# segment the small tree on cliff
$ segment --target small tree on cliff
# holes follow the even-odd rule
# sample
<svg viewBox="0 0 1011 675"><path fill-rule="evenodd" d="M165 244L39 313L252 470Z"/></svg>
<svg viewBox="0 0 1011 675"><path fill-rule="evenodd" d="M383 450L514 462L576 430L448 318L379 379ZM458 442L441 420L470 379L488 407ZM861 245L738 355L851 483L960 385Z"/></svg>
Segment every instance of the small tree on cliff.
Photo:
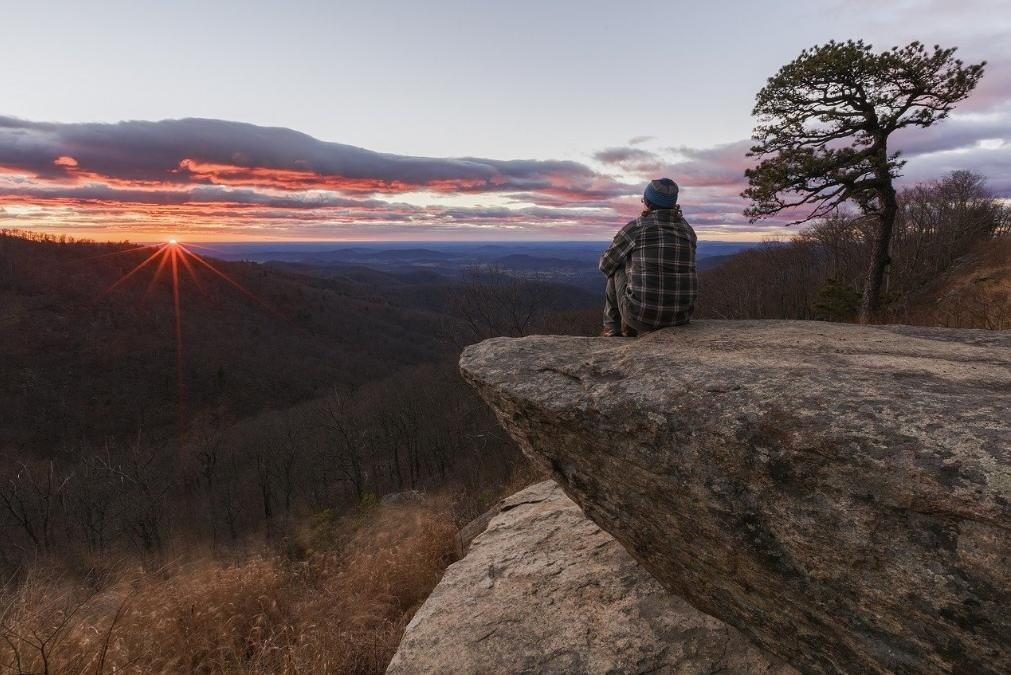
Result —
<svg viewBox="0 0 1011 675"><path fill-rule="evenodd" d="M897 206L893 182L904 162L888 148L889 137L897 130L910 126L927 127L948 116L956 103L966 98L981 78L985 62L967 66L954 57L955 48L929 50L917 42L876 54L862 41L833 42L806 50L772 77L756 96L754 144L748 156L761 158L759 165L746 171L750 186L741 194L752 201L745 213L752 222L780 213L804 209L792 225L824 217L845 202L855 203L865 214L878 220L860 311L861 322L868 322L878 306Z"/></svg>

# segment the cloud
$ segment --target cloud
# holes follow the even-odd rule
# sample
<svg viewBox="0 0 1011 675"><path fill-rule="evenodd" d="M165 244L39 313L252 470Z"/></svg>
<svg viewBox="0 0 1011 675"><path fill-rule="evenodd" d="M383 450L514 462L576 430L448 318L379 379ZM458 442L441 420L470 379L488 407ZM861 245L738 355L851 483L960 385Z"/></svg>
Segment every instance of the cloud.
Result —
<svg viewBox="0 0 1011 675"><path fill-rule="evenodd" d="M82 185L6 185L0 179L0 202L28 200L41 202L52 201L81 204L98 203L111 203L147 205L225 204L236 206L266 206L278 208L309 209L332 207L386 207L390 203L382 201L344 198L332 194L308 193L267 194L248 189L235 189L219 186L199 186L189 189L160 190L156 189L129 189L94 183Z"/></svg>
<svg viewBox="0 0 1011 675"><path fill-rule="evenodd" d="M704 235L751 232L784 224L785 218L752 225L743 217L744 170L755 161L745 156L752 141L746 140L710 147L638 147L646 138L592 153L598 169L573 161L418 157L375 152L349 145L322 141L292 130L216 120L193 119L109 124L52 124L0 117L0 222L29 222L40 228L98 232L158 233L187 231L218 234L332 237L413 233L414 237L464 236L489 237L519 233L526 237L606 236L639 213L641 188L647 179L665 174L681 184L681 202L689 221ZM908 159L901 185L935 179L957 168L983 173L999 196L1011 196L1011 105L959 113L929 129L915 129L895 136L893 145Z"/></svg>
<svg viewBox="0 0 1011 675"><path fill-rule="evenodd" d="M745 156L752 141L739 141L707 148L696 148L685 146L667 148L661 151L647 151L640 148L626 147L611 147L594 153L593 158L604 164L614 166L645 179L661 175L671 177L681 185L711 186L716 185L739 185L743 182L744 171L751 161Z"/></svg>
<svg viewBox="0 0 1011 675"><path fill-rule="evenodd" d="M654 160L656 156L651 152L637 148L629 147L611 147L594 153L593 157L598 161L607 164L621 165L631 162L649 161Z"/></svg>
<svg viewBox="0 0 1011 675"><path fill-rule="evenodd" d="M639 177L653 177L661 172L664 162L663 156L659 153L634 147L612 147L596 152L593 156L595 160L605 165L619 169L626 174L635 175Z"/></svg>
<svg viewBox="0 0 1011 675"><path fill-rule="evenodd" d="M744 173L745 169L753 164L753 160L746 155L752 143L749 139L708 148L677 147L673 149L682 159L666 165L663 170L679 184L691 186L722 186L741 187L745 184Z"/></svg>
<svg viewBox="0 0 1011 675"><path fill-rule="evenodd" d="M970 93L969 97L958 104L957 111L963 113L983 113L1007 110L1011 88L1011 55L995 53L989 49L983 50L986 62L981 80L974 91ZM977 40L977 44L1003 44L1011 40L1011 29L1002 34L983 37ZM970 58L960 51L955 56L971 63L977 63L984 58Z"/></svg>
<svg viewBox="0 0 1011 675"><path fill-rule="evenodd" d="M297 227L297 222L325 224L402 222L417 224L420 237L441 221L459 227L487 227L494 218L504 227L551 227L558 224L596 226L608 219L615 223L620 218L611 203L628 195L630 187L579 162L555 160L501 160L475 157L437 158L380 153L349 145L325 141L288 129L209 119L122 122L114 124L59 124L0 117L0 203L54 223L58 218L98 226L104 220L146 231L154 227L187 227L249 228L255 220L269 221L271 227ZM416 205L441 199L467 203L484 198L496 206L454 208ZM411 195L410 204L400 202L399 195ZM13 218L11 212L0 214L0 219Z"/></svg>
<svg viewBox="0 0 1011 675"><path fill-rule="evenodd" d="M650 141L655 140L656 136L643 135L630 138L628 142L629 145L637 145L645 143Z"/></svg>
<svg viewBox="0 0 1011 675"><path fill-rule="evenodd" d="M616 193L613 181L574 161L500 160L469 157L457 158L431 158L380 153L349 145L322 141L289 129L210 119L167 120L158 122L133 121L110 124L61 124L33 122L0 116L0 166L52 180L80 181L95 180L127 187L140 187L152 184L192 184L241 185L295 190L316 188L362 193L392 193L420 190L454 192L562 191L594 197Z"/></svg>
<svg viewBox="0 0 1011 675"><path fill-rule="evenodd" d="M903 170L903 176L899 184L906 186L939 178L958 170L968 170L986 177L986 187L996 196L1004 198L1011 198L1011 142L1006 141L1001 145L993 148L979 146L947 152L942 152L925 155L911 160Z"/></svg>
<svg viewBox="0 0 1011 675"><path fill-rule="evenodd" d="M1006 110L982 114L965 114L953 113L951 117L927 128L910 127L897 131L890 141L891 147L899 150L908 158L932 153L972 147L983 141L998 140L1011 144L1011 105Z"/></svg>

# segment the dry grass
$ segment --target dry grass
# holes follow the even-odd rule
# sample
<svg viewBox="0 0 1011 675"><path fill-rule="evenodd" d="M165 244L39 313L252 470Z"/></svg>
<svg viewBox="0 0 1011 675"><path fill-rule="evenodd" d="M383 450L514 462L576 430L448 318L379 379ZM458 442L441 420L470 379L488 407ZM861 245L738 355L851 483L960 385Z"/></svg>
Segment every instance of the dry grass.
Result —
<svg viewBox="0 0 1011 675"><path fill-rule="evenodd" d="M983 241L933 284L912 298L909 306L892 317L893 321L918 325L1005 330L1011 328L1011 237Z"/></svg>
<svg viewBox="0 0 1011 675"><path fill-rule="evenodd" d="M207 559L145 571L121 567L112 578L71 582L37 573L0 591L0 673L282 673L382 673L396 648L404 627L452 559L456 529L447 501L428 499L410 504L377 506L362 515L305 535L304 540L317 542L315 551L303 544L299 561L267 551L230 563Z"/></svg>

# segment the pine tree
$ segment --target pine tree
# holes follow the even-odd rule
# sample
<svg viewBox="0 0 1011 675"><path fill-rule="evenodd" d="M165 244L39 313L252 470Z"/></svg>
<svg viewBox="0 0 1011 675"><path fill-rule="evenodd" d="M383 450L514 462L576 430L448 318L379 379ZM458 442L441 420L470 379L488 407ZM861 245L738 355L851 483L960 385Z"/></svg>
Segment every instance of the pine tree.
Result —
<svg viewBox="0 0 1011 675"><path fill-rule="evenodd" d="M746 171L750 186L741 194L752 202L744 214L754 221L784 212L802 214L791 225L822 218L848 201L878 221L862 297L860 314L861 322L869 322L878 309L892 231L897 211L896 191L893 185L904 163L897 152L888 150L889 137L904 127L928 127L948 116L955 104L965 99L981 79L985 62L968 66L954 56L956 48L925 47L919 42L877 53L861 40L830 43L802 51L798 58L781 68L756 96L754 144L748 156L761 158L757 166Z"/></svg>

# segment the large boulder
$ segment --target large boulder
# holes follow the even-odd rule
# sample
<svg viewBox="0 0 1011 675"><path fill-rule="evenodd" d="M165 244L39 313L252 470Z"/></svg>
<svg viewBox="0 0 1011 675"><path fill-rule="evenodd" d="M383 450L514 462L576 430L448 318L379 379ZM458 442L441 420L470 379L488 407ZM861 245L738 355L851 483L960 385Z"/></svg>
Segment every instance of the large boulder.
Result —
<svg viewBox="0 0 1011 675"><path fill-rule="evenodd" d="M733 625L758 644L808 672L1011 673L1011 333L798 322L702 321L637 339L556 337L488 340L465 350L460 368L532 459L547 469L592 520L617 538L663 585L699 609Z"/></svg>
<svg viewBox="0 0 1011 675"><path fill-rule="evenodd" d="M392 674L437 673L672 673L697 674L721 672L793 675L797 672L755 647L735 629L699 611L665 590L610 536L586 518L577 506L550 480L525 489L501 503L483 534L476 537L468 554L450 568L409 625L387 672Z"/></svg>

